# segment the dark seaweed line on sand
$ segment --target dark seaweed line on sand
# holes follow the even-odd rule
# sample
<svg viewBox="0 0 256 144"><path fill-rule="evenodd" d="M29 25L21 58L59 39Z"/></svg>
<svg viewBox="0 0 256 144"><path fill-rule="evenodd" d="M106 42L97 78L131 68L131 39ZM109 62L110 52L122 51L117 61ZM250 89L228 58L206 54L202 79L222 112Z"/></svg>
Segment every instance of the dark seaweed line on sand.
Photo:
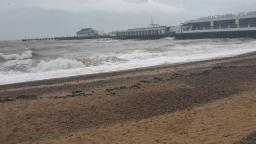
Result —
<svg viewBox="0 0 256 144"><path fill-rule="evenodd" d="M256 144L256 131L252 133L247 136L241 140L234 143L235 144Z"/></svg>

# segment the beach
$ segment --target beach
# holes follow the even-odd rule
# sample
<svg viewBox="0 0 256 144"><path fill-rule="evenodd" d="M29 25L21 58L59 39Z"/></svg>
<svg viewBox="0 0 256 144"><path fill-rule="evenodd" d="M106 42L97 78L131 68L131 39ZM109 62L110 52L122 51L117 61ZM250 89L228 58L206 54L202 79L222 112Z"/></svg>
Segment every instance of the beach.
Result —
<svg viewBox="0 0 256 144"><path fill-rule="evenodd" d="M64 78L60 78L0 86L0 144L99 144L113 144L117 143L124 144L134 143L143 144L214 144L220 143L227 144L234 144L244 140L248 136L253 134L252 138L255 137L256 123L256 53L250 53L237 56L196 62L173 64L168 64L157 66L97 74ZM256 142L251 140L252 142L247 144L253 144Z"/></svg>

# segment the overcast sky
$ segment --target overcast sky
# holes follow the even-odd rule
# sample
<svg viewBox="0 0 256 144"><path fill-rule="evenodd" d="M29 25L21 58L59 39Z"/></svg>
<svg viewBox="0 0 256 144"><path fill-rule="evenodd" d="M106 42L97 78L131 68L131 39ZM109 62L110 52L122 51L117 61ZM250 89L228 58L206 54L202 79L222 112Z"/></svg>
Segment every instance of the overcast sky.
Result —
<svg viewBox="0 0 256 144"><path fill-rule="evenodd" d="M75 34L75 32L82 28L88 27L92 27L98 30L108 32L113 30L117 30L145 26L149 24L151 15L156 23L163 25L177 25L183 21L200 17L219 14L236 13L246 11L256 11L256 0L0 0L0 39L4 40L11 39L31 38L38 37L61 36L70 36Z"/></svg>

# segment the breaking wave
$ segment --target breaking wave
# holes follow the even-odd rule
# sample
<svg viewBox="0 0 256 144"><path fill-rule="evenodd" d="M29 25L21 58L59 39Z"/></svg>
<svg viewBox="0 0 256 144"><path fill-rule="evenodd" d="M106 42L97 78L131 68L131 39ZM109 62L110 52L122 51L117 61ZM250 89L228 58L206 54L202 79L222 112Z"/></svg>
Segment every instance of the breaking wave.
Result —
<svg viewBox="0 0 256 144"><path fill-rule="evenodd" d="M40 61L34 69L33 67L33 71L37 72L44 71L44 72L47 71L62 70L75 68L79 68L97 66L102 65L108 63L120 63L125 61L126 60L113 56L105 57L101 57L98 56L94 57L88 58L90 57L82 58L71 59L63 58L58 58L53 60L47 61Z"/></svg>
<svg viewBox="0 0 256 144"><path fill-rule="evenodd" d="M34 69L36 71L46 71L61 70L75 68L84 67L84 64L81 62L74 60L67 59L61 58L59 58L54 60L48 61L42 61L39 63L38 64Z"/></svg>
<svg viewBox="0 0 256 144"><path fill-rule="evenodd" d="M26 51L20 54L8 54L10 55L6 54L0 53L0 59L5 60L3 61L12 60L18 60L31 59L33 55L32 56L32 51L28 50L30 51Z"/></svg>
<svg viewBox="0 0 256 144"><path fill-rule="evenodd" d="M27 59L23 60L10 60L5 62L1 64L0 65L0 71L7 72L11 72L9 71L16 72L30 72L30 69L32 65L32 59Z"/></svg>
<svg viewBox="0 0 256 144"><path fill-rule="evenodd" d="M209 39L203 40L190 40L178 41L169 38L165 39L152 41L106 41L101 42L93 41L76 41L67 43L65 42L41 43L37 42L30 47L35 47L32 54L31 49L21 53L16 52L13 54L0 53L0 85L21 82L47 79L90 74L138 68L163 64L168 64L189 62L216 58L233 56L236 55L256 51L256 41L249 39L219 39L213 40Z"/></svg>

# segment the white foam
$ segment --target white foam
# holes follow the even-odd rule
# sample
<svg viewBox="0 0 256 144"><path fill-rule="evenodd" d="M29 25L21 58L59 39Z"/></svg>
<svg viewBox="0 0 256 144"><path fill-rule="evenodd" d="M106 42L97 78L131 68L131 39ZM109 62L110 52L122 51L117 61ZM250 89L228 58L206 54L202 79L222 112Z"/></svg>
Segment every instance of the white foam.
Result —
<svg viewBox="0 0 256 144"><path fill-rule="evenodd" d="M201 43L183 44L187 41L179 41L177 45L172 46L169 50L162 52L152 52L144 50L146 49L129 51L128 53L114 53L106 55L105 54L105 58L99 58L106 61L97 65L87 65L81 61L77 60L62 58L58 58L54 60L46 61L40 61L37 65L33 67L33 72L28 73L14 72L0 72L0 84L7 84L30 81L46 79L65 77L98 73L107 72L137 68L152 66L163 64L170 64L188 62L204 60L216 58L227 57L233 56L250 52L256 51L256 41L243 42L239 43L216 43L209 40L204 41L206 42ZM107 60L107 57L114 57L118 61ZM120 61L117 59L125 60L127 61Z"/></svg>
<svg viewBox="0 0 256 144"><path fill-rule="evenodd" d="M32 51L28 50L30 51L26 51L20 54L8 54L10 55L6 54L0 53L0 58L4 59L5 60L19 60L28 59L32 58Z"/></svg>
<svg viewBox="0 0 256 144"><path fill-rule="evenodd" d="M82 62L74 60L61 58L56 58L58 59L47 61L42 61L34 68L32 69L37 72L44 71L42 72L47 71L62 70L76 68L80 68L84 67L84 64Z"/></svg>
<svg viewBox="0 0 256 144"><path fill-rule="evenodd" d="M25 59L23 60L10 60L5 62L1 64L0 65L0 71L13 71L11 70L20 71L29 71L29 70L32 65L32 59Z"/></svg>

